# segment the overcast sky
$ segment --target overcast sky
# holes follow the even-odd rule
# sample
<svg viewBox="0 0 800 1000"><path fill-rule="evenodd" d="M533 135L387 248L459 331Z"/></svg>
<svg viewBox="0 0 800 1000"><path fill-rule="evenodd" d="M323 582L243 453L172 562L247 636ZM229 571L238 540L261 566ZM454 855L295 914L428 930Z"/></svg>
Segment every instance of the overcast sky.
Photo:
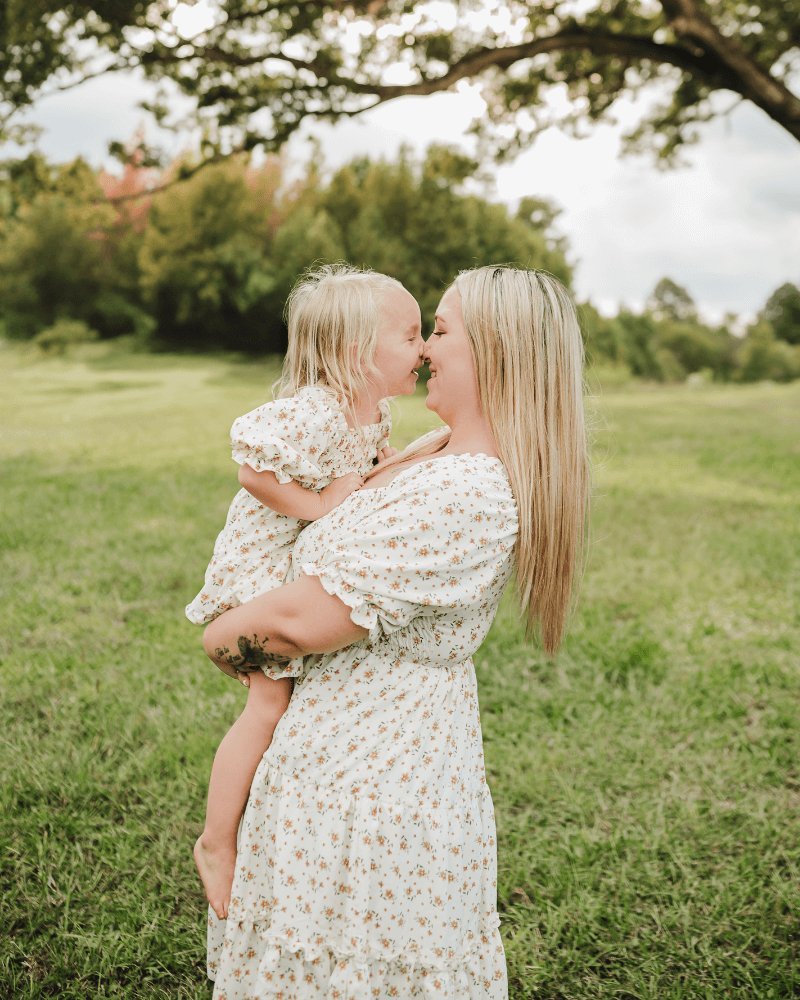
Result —
<svg viewBox="0 0 800 1000"><path fill-rule="evenodd" d="M701 142L684 153L689 166L660 173L648 157L619 158L619 126L597 126L589 139L574 140L552 128L513 163L496 170L492 198L513 204L524 195L547 196L561 209L558 227L568 240L578 297L590 299L606 313L623 304L638 309L660 277L668 276L688 289L708 319L717 320L730 310L750 318L775 288L785 281L800 282L800 145L755 107L743 104L726 120L707 125ZM311 131L321 137L326 158L334 167L359 154L392 156L403 142L421 151L432 141L462 144L467 127L482 105L477 86L464 85L457 93L398 100L338 126L313 126ZM136 105L149 91L135 76L117 74L45 100L32 117L45 129L39 146L48 157L61 161L81 154L97 165L107 162L106 149L110 138L127 139L146 118ZM628 104L620 109L620 118L631 121L637 110ZM302 155L302 143L294 143L294 154Z"/></svg>

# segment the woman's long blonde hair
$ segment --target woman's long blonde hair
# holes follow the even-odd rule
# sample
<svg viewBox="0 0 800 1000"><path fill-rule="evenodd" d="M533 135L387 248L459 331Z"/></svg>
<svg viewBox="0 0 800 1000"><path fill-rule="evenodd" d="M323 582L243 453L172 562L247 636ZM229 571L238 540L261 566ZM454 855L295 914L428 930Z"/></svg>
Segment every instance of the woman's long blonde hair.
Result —
<svg viewBox="0 0 800 1000"><path fill-rule="evenodd" d="M519 523L516 551L517 588L529 638L538 630L546 653L555 654L561 643L584 561L588 528L590 473L583 401L583 345L574 304L562 283L548 273L505 266L488 266L461 272L451 286L459 290L464 327L473 349L481 406L492 430L499 456L505 466L517 504ZM446 445L447 437L431 432L392 461L434 453Z"/></svg>
<svg viewBox="0 0 800 1000"><path fill-rule="evenodd" d="M337 262L310 269L302 275L293 288L286 303L285 316L288 328L288 346L281 375L274 392L281 399L293 395L305 385L322 385L328 388L349 407L368 386L372 369L379 325L381 296L390 290L403 287L397 280L383 274Z"/></svg>
<svg viewBox="0 0 800 1000"><path fill-rule="evenodd" d="M561 644L583 562L588 528L590 473L584 412L583 343L573 300L561 282L547 273L504 266L488 266L461 272L453 283L460 294L464 325L473 349L481 405L491 427L498 452L508 474L518 508L519 528L516 549L516 569L518 592L529 637L538 626L545 651L553 655Z"/></svg>

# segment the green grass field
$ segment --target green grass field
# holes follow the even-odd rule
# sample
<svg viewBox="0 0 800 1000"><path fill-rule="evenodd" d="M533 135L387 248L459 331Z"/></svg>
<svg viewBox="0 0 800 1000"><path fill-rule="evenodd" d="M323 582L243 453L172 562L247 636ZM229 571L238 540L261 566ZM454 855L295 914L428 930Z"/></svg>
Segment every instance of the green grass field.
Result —
<svg viewBox="0 0 800 1000"><path fill-rule="evenodd" d="M556 663L524 643L510 600L505 603L477 662L488 767L499 827L499 895L512 997L623 1000L738 997L765 1000L799 995L800 795L798 736L800 621L800 385L634 388L598 394L590 403L595 465L591 550L578 615ZM183 604L194 595L236 484L226 437L233 417L264 400L273 371L234 359L128 355L98 345L71 359L39 360L17 348L3 347L2 440L2 721L0 997L202 998L210 992L204 977L204 904L189 852L202 820L207 773L215 747L243 701L244 691L203 660L199 631L183 619ZM419 397L396 403L396 445L436 424Z"/></svg>

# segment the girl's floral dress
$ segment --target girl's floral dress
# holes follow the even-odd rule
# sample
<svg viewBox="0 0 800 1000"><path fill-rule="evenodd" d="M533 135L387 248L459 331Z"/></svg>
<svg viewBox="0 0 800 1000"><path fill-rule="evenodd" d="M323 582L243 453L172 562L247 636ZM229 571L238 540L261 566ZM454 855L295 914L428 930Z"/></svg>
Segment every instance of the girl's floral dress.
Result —
<svg viewBox="0 0 800 1000"><path fill-rule="evenodd" d="M256 773L241 828L236 873L227 923L209 911L208 964L215 1000L370 1000L422 998L429 1000L507 1000L506 970L496 905L496 857L493 807L485 776L473 654L486 636L512 568L517 525L516 506L502 462L480 454L440 456L409 466L384 487L362 489L302 532L293 552L293 575L310 574L351 609L352 620L370 631L368 637L338 652L296 660L286 672L297 677L293 696Z"/></svg>
<svg viewBox="0 0 800 1000"><path fill-rule="evenodd" d="M281 485L294 480L307 489L321 490L334 479L353 472L365 475L371 468L379 450L387 446L392 423L387 400L380 403L381 422L360 428L349 428L342 409L334 394L321 386L307 386L292 397L269 402L237 419L231 429L232 455L237 464L247 464L257 471L272 471ZM216 541L202 590L186 608L186 615L193 623L204 624L223 612L285 583L291 564L291 551L302 528L308 523L273 511L243 489L237 493L229 509L225 525Z"/></svg>

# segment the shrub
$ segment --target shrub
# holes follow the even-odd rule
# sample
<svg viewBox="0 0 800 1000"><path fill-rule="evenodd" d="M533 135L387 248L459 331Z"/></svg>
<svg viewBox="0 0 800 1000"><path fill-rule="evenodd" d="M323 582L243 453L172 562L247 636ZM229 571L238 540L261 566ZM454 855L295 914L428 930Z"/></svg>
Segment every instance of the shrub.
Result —
<svg viewBox="0 0 800 1000"><path fill-rule="evenodd" d="M33 342L39 347L42 352L52 354L64 354L70 346L93 341L99 338L98 332L90 327L83 321L66 318L62 318L43 330L33 338Z"/></svg>
<svg viewBox="0 0 800 1000"><path fill-rule="evenodd" d="M739 368L737 374L737 381L750 382L763 380L788 381L800 377L800 347L792 345L776 338L771 327L762 321L752 327L741 344L738 356Z"/></svg>

